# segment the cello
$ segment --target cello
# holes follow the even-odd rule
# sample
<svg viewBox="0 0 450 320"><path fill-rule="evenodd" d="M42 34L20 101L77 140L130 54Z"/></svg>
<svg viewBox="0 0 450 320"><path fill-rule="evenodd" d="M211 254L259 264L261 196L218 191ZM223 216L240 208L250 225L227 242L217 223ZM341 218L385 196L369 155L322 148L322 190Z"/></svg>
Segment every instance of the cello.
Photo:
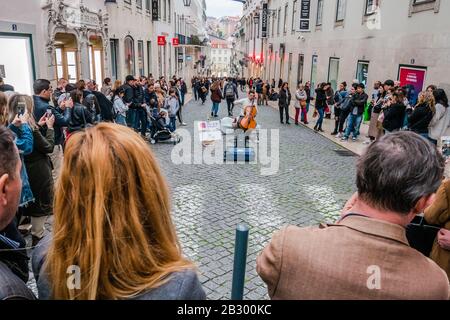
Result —
<svg viewBox="0 0 450 320"><path fill-rule="evenodd" d="M257 114L257 110L256 106L252 105L245 107L244 113L244 117L243 115L239 120L239 127L245 131L249 130L250 129L255 129L257 125L255 118Z"/></svg>

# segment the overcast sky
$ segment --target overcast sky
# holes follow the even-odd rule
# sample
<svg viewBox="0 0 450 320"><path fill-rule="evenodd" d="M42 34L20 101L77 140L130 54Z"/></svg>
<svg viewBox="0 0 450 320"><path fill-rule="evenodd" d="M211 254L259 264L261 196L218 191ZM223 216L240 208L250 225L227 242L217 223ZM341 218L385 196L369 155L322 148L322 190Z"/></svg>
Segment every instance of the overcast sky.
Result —
<svg viewBox="0 0 450 320"><path fill-rule="evenodd" d="M213 17L232 16L239 16L242 14L242 10L243 4L235 1L229 0L206 0L207 10L206 14Z"/></svg>

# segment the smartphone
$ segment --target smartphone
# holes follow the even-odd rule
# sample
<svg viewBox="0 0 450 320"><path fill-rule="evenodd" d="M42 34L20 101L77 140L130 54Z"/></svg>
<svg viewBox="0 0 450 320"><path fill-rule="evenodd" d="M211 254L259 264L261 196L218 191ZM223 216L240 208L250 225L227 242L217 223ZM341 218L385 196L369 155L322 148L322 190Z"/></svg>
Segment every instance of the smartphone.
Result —
<svg viewBox="0 0 450 320"><path fill-rule="evenodd" d="M448 136L443 136L445 137L441 137L441 150L442 154L446 160L450 159L450 137Z"/></svg>
<svg viewBox="0 0 450 320"><path fill-rule="evenodd" d="M18 109L17 114L19 115L23 115L25 112L26 105L25 102L18 102Z"/></svg>
<svg viewBox="0 0 450 320"><path fill-rule="evenodd" d="M46 117L49 118L52 116L52 109L48 108L46 111Z"/></svg>

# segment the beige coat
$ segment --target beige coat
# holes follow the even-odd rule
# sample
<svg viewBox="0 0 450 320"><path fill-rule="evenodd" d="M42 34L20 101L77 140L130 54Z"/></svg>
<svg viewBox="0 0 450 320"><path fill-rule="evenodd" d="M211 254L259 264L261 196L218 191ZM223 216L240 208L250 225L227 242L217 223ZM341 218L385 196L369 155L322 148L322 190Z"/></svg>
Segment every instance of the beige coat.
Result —
<svg viewBox="0 0 450 320"><path fill-rule="evenodd" d="M276 233L270 243L257 259L257 271L268 287L270 297L274 299L322 300L385 299L436 299L447 300L449 296L449 281L444 271L431 260L409 246L403 227L378 220L357 216L348 216L339 223L321 228L301 228L290 226Z"/></svg>
<svg viewBox="0 0 450 320"><path fill-rule="evenodd" d="M425 210L425 219L428 223L433 224L439 225L448 230L450 230L450 180L446 180L440 187L436 194L436 198L434 202L430 207ZM450 279L450 251L444 249L440 247L436 239L429 257L434 261L446 272Z"/></svg>

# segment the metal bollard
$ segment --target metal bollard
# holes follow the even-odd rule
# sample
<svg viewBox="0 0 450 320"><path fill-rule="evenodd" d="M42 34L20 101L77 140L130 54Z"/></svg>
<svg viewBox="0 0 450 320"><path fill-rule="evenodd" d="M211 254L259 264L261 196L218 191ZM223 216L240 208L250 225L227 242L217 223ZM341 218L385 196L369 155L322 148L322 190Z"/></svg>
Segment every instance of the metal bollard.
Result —
<svg viewBox="0 0 450 320"><path fill-rule="evenodd" d="M232 286L231 300L243 300L243 296L245 277L245 273L247 257L248 238L249 232L249 228L245 225L239 224L236 229L235 251L234 260Z"/></svg>

